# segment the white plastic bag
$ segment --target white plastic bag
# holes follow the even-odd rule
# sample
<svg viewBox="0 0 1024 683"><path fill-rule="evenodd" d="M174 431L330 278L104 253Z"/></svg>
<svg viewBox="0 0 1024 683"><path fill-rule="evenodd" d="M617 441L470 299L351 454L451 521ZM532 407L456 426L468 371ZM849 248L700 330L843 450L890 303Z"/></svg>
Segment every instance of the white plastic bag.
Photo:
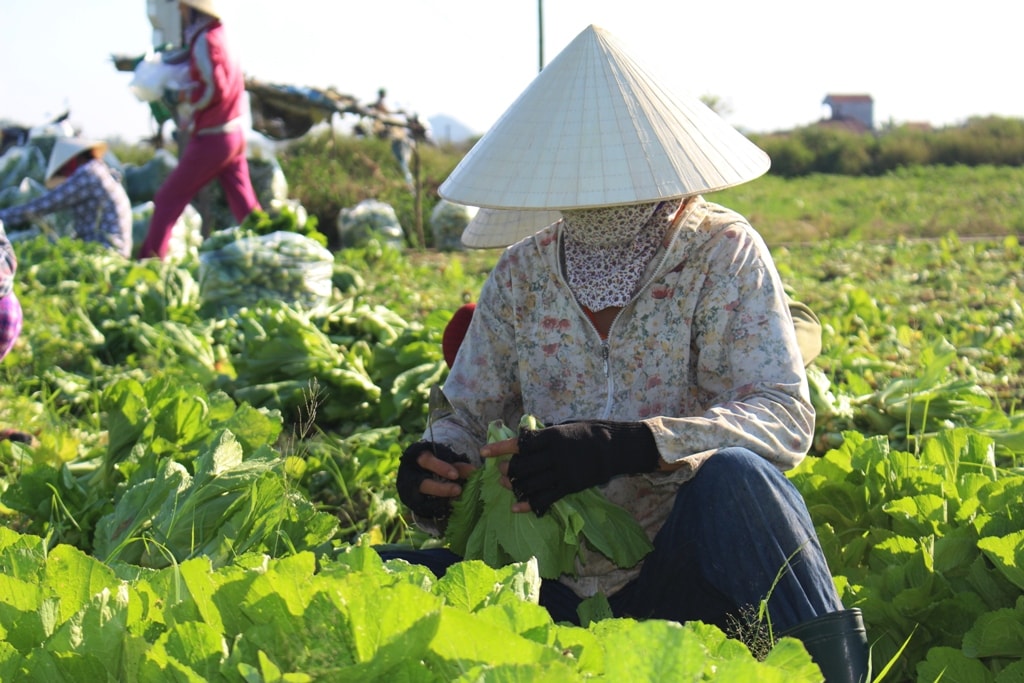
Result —
<svg viewBox="0 0 1024 683"><path fill-rule="evenodd" d="M188 79L188 63L172 64L165 63L160 54L149 51L135 68L134 75L129 87L132 92L141 102L152 102L162 99L165 89L182 89Z"/></svg>

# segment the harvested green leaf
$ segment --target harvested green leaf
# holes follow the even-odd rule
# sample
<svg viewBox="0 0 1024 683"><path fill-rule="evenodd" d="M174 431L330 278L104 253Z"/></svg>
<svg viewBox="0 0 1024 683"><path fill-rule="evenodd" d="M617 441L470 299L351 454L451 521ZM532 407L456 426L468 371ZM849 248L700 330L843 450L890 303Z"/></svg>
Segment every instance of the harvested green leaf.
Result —
<svg viewBox="0 0 1024 683"><path fill-rule="evenodd" d="M649 553L653 546L640 526L626 510L610 502L595 488L571 494L557 501L544 516L512 512L512 507L516 500L513 492L501 485L500 458L489 458L482 467L470 475L460 497L455 501L446 531L446 537L452 550L467 559L480 559L494 568L536 557L541 577L548 578L577 574L577 558L582 559L582 543L601 553L621 567L632 567ZM488 443L514 438L517 434L498 419L488 426ZM534 416L526 415L520 422L520 429L539 429L544 427Z"/></svg>

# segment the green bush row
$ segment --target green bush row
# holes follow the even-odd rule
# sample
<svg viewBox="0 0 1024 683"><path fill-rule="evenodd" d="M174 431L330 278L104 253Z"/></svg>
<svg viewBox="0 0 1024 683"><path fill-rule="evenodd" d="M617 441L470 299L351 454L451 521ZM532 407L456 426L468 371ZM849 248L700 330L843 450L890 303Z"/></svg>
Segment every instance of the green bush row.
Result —
<svg viewBox="0 0 1024 683"><path fill-rule="evenodd" d="M758 213L750 219L770 219L771 231L784 240L849 235L872 237L879 209L888 215L893 207L877 207L874 200L862 203L861 190L845 184L890 175L888 182L870 186L890 202L897 198L927 197L928 211L906 216L901 228L915 236L942 235L952 230L961 234L1000 234L1019 230L1017 179L1024 164L1024 119L986 117L970 119L965 125L932 130L911 126L887 127L874 133L856 133L837 127L813 125L786 132L750 136L773 160L766 180L722 192L732 208ZM278 145L274 152L288 183L289 196L299 200L337 249L335 225L340 211L370 198L392 205L411 247L435 247L428 220L440 198L436 190L465 154L469 146L419 144L410 166L417 184L414 192L408 187L388 141L326 131ZM847 198L857 210L849 213L834 206L802 206L823 191ZM801 197L801 207L790 202L781 215L763 216L766 204ZM975 169L985 188L962 187L964 169ZM114 148L120 158L144 163L138 147ZM935 175L961 189L952 193L930 185ZM949 207L939 205L948 200L970 215L948 219ZM780 181L805 178L809 186L779 188ZM760 197L750 208L743 201L748 194ZM975 226L982 214L993 218ZM852 178L838 185L837 175ZM832 225L837 218L850 224ZM876 217L855 216L866 211Z"/></svg>
<svg viewBox="0 0 1024 683"><path fill-rule="evenodd" d="M796 177L817 173L851 175L880 175L898 168L927 165L993 165L1024 166L1024 120L991 116L972 118L962 125L936 129L908 125L884 128L875 133L857 133L841 127L812 125L785 132L750 137L772 158L771 174L787 177Z"/></svg>

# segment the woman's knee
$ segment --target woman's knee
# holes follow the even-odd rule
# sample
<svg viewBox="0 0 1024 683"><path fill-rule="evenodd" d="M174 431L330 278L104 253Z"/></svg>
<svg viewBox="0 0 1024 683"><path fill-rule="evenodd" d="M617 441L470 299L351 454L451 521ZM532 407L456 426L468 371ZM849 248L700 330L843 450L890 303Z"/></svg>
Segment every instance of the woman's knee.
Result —
<svg viewBox="0 0 1024 683"><path fill-rule="evenodd" d="M767 460L747 448L731 447L719 451L702 464L695 477L681 487L677 500L677 514L701 513L712 510L724 511L757 508L790 514L805 515L805 504L797 489L780 470Z"/></svg>
<svg viewBox="0 0 1024 683"><path fill-rule="evenodd" d="M788 486L789 482L781 471L765 458L746 448L740 447L730 447L718 451L701 465L696 477L704 486L721 487L736 489L738 485L757 487L767 485L772 487L780 485Z"/></svg>

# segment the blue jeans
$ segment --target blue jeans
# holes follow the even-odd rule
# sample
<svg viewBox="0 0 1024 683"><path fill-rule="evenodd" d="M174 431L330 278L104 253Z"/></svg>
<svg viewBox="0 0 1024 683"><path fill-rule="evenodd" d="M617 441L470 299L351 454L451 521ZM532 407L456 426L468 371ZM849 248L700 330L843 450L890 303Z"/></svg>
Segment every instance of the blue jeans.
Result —
<svg viewBox="0 0 1024 683"><path fill-rule="evenodd" d="M693 479L680 486L670 515L654 539L654 550L645 558L639 576L608 598L615 616L705 622L725 629L749 605L755 609L765 597L773 629L777 634L815 617L843 609L804 501L792 483L768 461L746 449L737 447L722 449L702 465ZM579 624L576 608L582 600L567 586L555 580L543 580L539 602L548 609L554 620ZM399 558L429 567L438 577L461 558L446 549L408 550L380 550L385 559Z"/></svg>

